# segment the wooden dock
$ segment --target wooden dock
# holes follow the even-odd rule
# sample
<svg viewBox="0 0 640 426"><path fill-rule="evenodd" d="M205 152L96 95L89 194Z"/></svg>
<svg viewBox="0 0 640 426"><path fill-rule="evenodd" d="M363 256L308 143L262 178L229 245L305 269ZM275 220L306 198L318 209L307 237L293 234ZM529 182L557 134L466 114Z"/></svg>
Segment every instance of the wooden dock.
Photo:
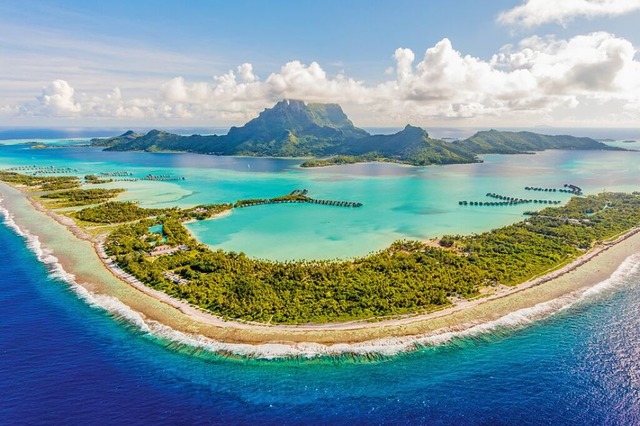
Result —
<svg viewBox="0 0 640 426"><path fill-rule="evenodd" d="M307 196L308 192L306 189L296 189L286 196L267 199L262 199L240 200L236 203L234 207L239 208L250 207L259 205L276 204L290 204L303 203L324 205L328 206L356 208L361 207L363 204L359 202L332 200L327 200L315 199Z"/></svg>

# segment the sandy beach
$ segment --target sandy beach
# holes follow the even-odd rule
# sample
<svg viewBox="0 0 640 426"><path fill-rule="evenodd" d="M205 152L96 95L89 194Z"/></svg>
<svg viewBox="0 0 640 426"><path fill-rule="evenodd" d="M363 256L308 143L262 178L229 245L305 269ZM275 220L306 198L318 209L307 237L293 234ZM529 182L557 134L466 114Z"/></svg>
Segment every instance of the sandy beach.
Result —
<svg viewBox="0 0 640 426"><path fill-rule="evenodd" d="M428 314L373 321L289 326L258 324L229 321L204 312L122 275L102 253L100 240L87 234L70 219L47 210L13 187L0 182L1 206L11 213L12 219L19 228L38 238L39 243L51 253L65 272L72 275L73 282L90 292L94 302L106 309L117 305L120 313L128 310L135 322L141 322L150 329L161 330L163 336L168 335L168 328L215 350L245 354L299 354L306 355L347 352L393 352L387 347L394 346L396 351L410 349L419 344L433 341L503 319L513 313L529 309L530 316L547 315L591 287L608 279L627 258L640 252L640 233L636 229L613 241L600 245L574 262L546 275L512 288L500 288L497 292L475 300L461 301L451 307Z"/></svg>

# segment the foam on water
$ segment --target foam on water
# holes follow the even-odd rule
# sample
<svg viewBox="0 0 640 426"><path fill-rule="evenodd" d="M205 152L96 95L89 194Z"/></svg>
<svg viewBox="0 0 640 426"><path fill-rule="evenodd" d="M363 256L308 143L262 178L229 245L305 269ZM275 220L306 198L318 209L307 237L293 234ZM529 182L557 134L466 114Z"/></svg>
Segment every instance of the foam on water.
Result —
<svg viewBox="0 0 640 426"><path fill-rule="evenodd" d="M626 283L626 277L635 273L640 269L640 253L629 256L620 266L619 266L609 278L596 285L591 287L582 293L580 297L581 300L592 298L614 288Z"/></svg>
<svg viewBox="0 0 640 426"><path fill-rule="evenodd" d="M144 332L149 332L149 328L140 315L115 297L101 294L97 294L88 290L83 286L78 284L74 275L64 270L63 266L59 263L59 259L53 255L53 252L42 246L38 236L33 234L27 229L20 228L14 220L13 215L5 208L0 206L0 215L4 217L3 223L11 229L17 234L25 239L27 248L35 254L38 260L46 266L50 277L69 284L70 288L80 297L87 302L90 306L103 309L107 311L116 318L124 320L134 325Z"/></svg>
<svg viewBox="0 0 640 426"><path fill-rule="evenodd" d="M520 328L569 308L579 302L584 302L626 283L626 278L640 269L640 254L635 254L628 257L609 278L586 290L568 294L550 301L540 303L535 306L514 311L494 321L473 324L442 330L426 335L382 338L359 343L327 345L309 342L287 344L273 343L255 345L221 342L201 335L182 332L155 321L145 319L137 312L115 297L92 292L77 282L75 276L65 270L50 250L43 248L37 235L31 233L26 229L21 229L13 219L13 215L5 208L0 205L0 213L4 218L4 224L26 240L26 245L47 268L51 277L67 283L74 292L91 306L105 310L115 319L133 326L140 331L163 341L224 355L229 354L259 359L292 358L307 358L350 355L359 356L391 356L406 352L417 350L425 346L437 346L451 343L455 340L491 334L499 330Z"/></svg>
<svg viewBox="0 0 640 426"><path fill-rule="evenodd" d="M517 329L564 310L580 302L619 286L624 283L627 276L637 271L640 266L640 255L629 256L618 268L611 277L585 292L575 292L553 300L540 303L532 307L518 310L508 314L494 321L476 324L463 329L450 330L431 335L383 338L359 343L327 345L308 342L292 344L263 344L259 345L239 344L220 342L203 336L181 332L156 322L147 322L151 333L162 339L216 353L228 353L255 358L269 359L285 357L310 358L322 356L338 356L347 354L391 356L418 349L423 346L433 346L446 344L458 339L489 334L501 329Z"/></svg>
<svg viewBox="0 0 640 426"><path fill-rule="evenodd" d="M640 253L627 258L609 278L586 291L574 292L550 301L540 303L532 307L521 309L508 314L494 321L479 323L463 329L442 330L431 335L383 338L359 343L327 345L308 342L292 344L265 344L257 345L224 343L203 336L181 332L159 323L148 321L150 332L156 337L183 345L223 354L227 353L254 358L271 359L286 357L307 358L348 355L365 356L371 355L392 356L419 349L425 346L436 346L450 343L455 340L490 334L502 329L518 329L567 309L572 306L625 283L628 276L640 269Z"/></svg>
<svg viewBox="0 0 640 426"><path fill-rule="evenodd" d="M309 342L292 344L279 344L275 343L256 345L228 343L218 341L200 335L181 332L154 321L147 321L150 333L158 338L187 346L206 350L213 353L232 354L254 358L269 359L286 357L311 358L324 356L359 355L365 356L370 355L391 356L418 349L424 346L434 346L447 344L455 340L489 334L501 329L515 329L526 326L538 320L549 317L593 296L621 285L629 274L636 272L640 266L640 255L632 255L623 262L611 277L585 292L577 292L510 313L494 321L476 324L463 329L452 329L431 335L383 338L359 343L327 345Z"/></svg>

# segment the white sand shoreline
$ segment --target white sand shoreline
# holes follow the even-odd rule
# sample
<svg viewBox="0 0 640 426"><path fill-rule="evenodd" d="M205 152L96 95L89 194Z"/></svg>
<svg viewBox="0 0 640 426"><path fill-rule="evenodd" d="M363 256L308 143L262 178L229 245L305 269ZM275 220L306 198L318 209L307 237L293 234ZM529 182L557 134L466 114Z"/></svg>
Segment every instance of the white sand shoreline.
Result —
<svg viewBox="0 0 640 426"><path fill-rule="evenodd" d="M379 319L375 321L363 320L344 322L316 324L282 325L267 324L227 320L209 313L202 311L186 302L174 298L162 292L149 287L121 269L105 253L102 240L94 243L96 252L107 268L117 277L143 292L179 310L183 313L211 325L221 327L232 327L242 329L259 328L277 328L283 330L350 330L375 327L396 326L448 315L454 312L458 312L496 299L504 298L532 287L541 285L575 270L610 248L640 232L640 228L635 228L630 231L609 242L604 243L594 248L570 263L545 275L518 285L504 289L486 297L472 300L463 300L450 307L426 314L410 315L394 319Z"/></svg>

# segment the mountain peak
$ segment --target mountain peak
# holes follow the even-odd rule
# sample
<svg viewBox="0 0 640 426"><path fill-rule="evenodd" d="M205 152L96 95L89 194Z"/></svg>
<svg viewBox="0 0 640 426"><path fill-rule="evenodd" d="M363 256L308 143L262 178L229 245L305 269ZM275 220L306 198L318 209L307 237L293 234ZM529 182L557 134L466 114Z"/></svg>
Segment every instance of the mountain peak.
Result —
<svg viewBox="0 0 640 426"><path fill-rule="evenodd" d="M301 100L289 99L283 99L270 108L265 109L258 116L241 127L233 127L225 138L228 143L243 151L252 152L256 150L272 152L276 155L290 155L289 152L300 151L302 145L309 146L309 153L313 152L312 146L316 145L319 141L337 143L346 139L354 139L369 136L367 132L354 126L338 104L307 103ZM291 145L296 145L295 149Z"/></svg>
<svg viewBox="0 0 640 426"><path fill-rule="evenodd" d="M139 137L143 135L132 130L129 130L119 136L117 137L119 138L130 139L134 139Z"/></svg>
<svg viewBox="0 0 640 426"><path fill-rule="evenodd" d="M286 108L297 109L304 108L308 105L305 101L293 99L283 99L275 104L273 108L273 109L278 108Z"/></svg>
<svg viewBox="0 0 640 426"><path fill-rule="evenodd" d="M149 136L155 137L162 136L169 134L168 132L161 130L156 129L152 129L146 134Z"/></svg>
<svg viewBox="0 0 640 426"><path fill-rule="evenodd" d="M428 138L429 136L428 134L423 128L411 125L412 124L407 124L403 130L400 132L403 133L414 135L419 135Z"/></svg>

